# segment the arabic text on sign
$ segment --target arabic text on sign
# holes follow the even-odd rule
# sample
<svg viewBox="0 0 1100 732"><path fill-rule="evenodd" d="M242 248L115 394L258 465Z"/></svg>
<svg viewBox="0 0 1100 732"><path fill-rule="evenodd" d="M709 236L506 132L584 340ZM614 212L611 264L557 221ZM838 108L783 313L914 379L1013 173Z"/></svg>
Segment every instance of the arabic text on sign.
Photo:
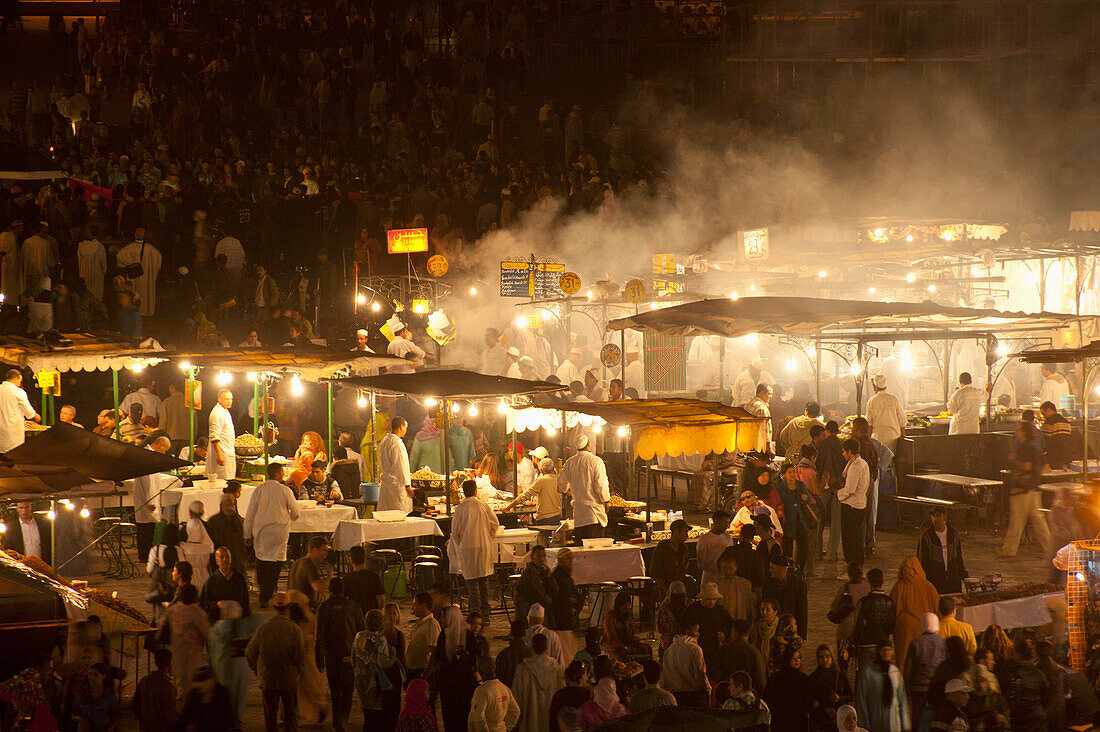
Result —
<svg viewBox="0 0 1100 732"><path fill-rule="evenodd" d="M757 260L766 259L769 254L769 237L767 228L751 230L742 232L745 260Z"/></svg>
<svg viewBox="0 0 1100 732"><path fill-rule="evenodd" d="M428 233L426 228L414 228L412 229L396 229L387 231L387 248L389 254L402 254L428 252Z"/></svg>

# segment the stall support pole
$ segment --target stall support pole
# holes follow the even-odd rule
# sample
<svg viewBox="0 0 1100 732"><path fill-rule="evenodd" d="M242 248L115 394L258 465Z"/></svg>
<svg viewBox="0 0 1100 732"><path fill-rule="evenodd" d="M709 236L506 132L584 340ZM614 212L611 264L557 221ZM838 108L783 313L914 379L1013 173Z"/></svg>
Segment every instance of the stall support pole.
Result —
<svg viewBox="0 0 1100 732"><path fill-rule="evenodd" d="M714 512L718 510L720 487L719 455L716 451L712 451L711 454L714 484L713 489Z"/></svg>
<svg viewBox="0 0 1100 732"><path fill-rule="evenodd" d="M259 387L258 377L253 382L253 435L259 437L260 416L260 412L258 408L259 396Z"/></svg>
<svg viewBox="0 0 1100 732"><path fill-rule="evenodd" d="M194 406L195 394L192 393L188 406L189 446L189 459L194 464L195 450L194 452L195 434L195 423ZM195 372L192 366L188 371L187 377L188 381L194 381ZM185 384L185 393L187 388Z"/></svg>
<svg viewBox="0 0 1100 732"><path fill-rule="evenodd" d="M821 346L821 340L818 336L815 340L815 370L816 392L816 398L819 405L821 404L822 400L821 383L822 379L821 372L822 365Z"/></svg>
<svg viewBox="0 0 1100 732"><path fill-rule="evenodd" d="M41 416L43 424L49 425L47 406L47 389L39 387L41 388Z"/></svg>
<svg viewBox="0 0 1100 732"><path fill-rule="evenodd" d="M374 482L378 473L377 441L376 428L377 419L376 398L376 394L371 391L370 410L370 424L368 432L370 439L370 446L371 468L370 481Z"/></svg>
<svg viewBox="0 0 1100 732"><path fill-rule="evenodd" d="M265 470L265 481L266 479L266 470L269 465L269 455L267 429L268 416L267 411L269 387L268 375L264 372L263 377L262 415L261 438Z"/></svg>
<svg viewBox="0 0 1100 732"><path fill-rule="evenodd" d="M652 493L652 481L651 468L648 462L646 464L646 532L645 539L647 542L651 541L652 529L651 511Z"/></svg>
<svg viewBox="0 0 1100 732"><path fill-rule="evenodd" d="M518 497L520 494L518 483L518 464L520 457L518 450L517 439L517 433L513 425L512 434L513 471L513 494Z"/></svg>
<svg viewBox="0 0 1100 732"><path fill-rule="evenodd" d="M628 438L627 466L628 468L626 495L637 497L640 493L636 485L636 465L634 457L634 440L632 430Z"/></svg>
<svg viewBox="0 0 1100 732"><path fill-rule="evenodd" d="M331 381L326 381L326 396L327 418L327 454L330 461L333 459L333 390Z"/></svg>
<svg viewBox="0 0 1100 732"><path fill-rule="evenodd" d="M120 425L119 402L119 391L118 372L117 368L112 370L113 405L115 418L116 428L115 434L121 439Z"/></svg>
<svg viewBox="0 0 1100 732"><path fill-rule="evenodd" d="M450 407L447 399L441 399L443 414L443 451L444 485L447 498L447 512L448 516L452 516L452 508L450 498L450 486L451 480L449 466L449 423Z"/></svg>
<svg viewBox="0 0 1100 732"><path fill-rule="evenodd" d="M856 406L856 416L862 415L862 400L864 377L864 343L861 339L857 344L856 361L860 370L855 376Z"/></svg>
<svg viewBox="0 0 1100 732"><path fill-rule="evenodd" d="M718 369L717 392L716 401L723 401L723 395L725 380L725 366L726 340L723 336L718 336L720 348L719 347Z"/></svg>
<svg viewBox="0 0 1100 732"><path fill-rule="evenodd" d="M1090 399L1092 392L1091 382L1100 368L1100 365L1093 366L1091 370L1089 370L1087 361L1082 363L1083 368L1085 371L1085 377L1082 388L1083 394L1083 413L1084 417L1083 422L1083 458L1082 469L1085 481L1089 480L1089 444L1088 440L1089 436L1089 420L1088 418Z"/></svg>
<svg viewBox="0 0 1100 732"><path fill-rule="evenodd" d="M56 567L57 560L56 545L56 539L57 535L56 526L56 518L57 514L56 509L56 501L51 498L50 505L50 511L54 518L50 521L50 531L51 535L50 540L51 548L50 561L50 565Z"/></svg>
<svg viewBox="0 0 1100 732"><path fill-rule="evenodd" d="M623 397L625 400L625 391L627 384L625 374L626 363L625 340L625 329L620 331L620 379L622 382L622 386L624 393Z"/></svg>
<svg viewBox="0 0 1100 732"><path fill-rule="evenodd" d="M993 337L986 338L985 349L986 363L987 367L986 394L986 412L985 423L987 432L991 431L992 425L992 401L993 379L993 359L995 358L996 346Z"/></svg>

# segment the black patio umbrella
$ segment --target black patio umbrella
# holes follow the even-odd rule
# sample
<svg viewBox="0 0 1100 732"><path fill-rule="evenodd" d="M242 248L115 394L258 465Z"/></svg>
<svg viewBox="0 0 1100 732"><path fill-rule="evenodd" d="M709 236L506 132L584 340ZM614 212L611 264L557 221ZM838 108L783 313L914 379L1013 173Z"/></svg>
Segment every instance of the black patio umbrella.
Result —
<svg viewBox="0 0 1100 732"><path fill-rule="evenodd" d="M0 465L0 498L13 499L23 497L36 497L64 493L68 496L76 488L96 483L91 478L66 466L15 464L13 465ZM78 491L75 496L84 495Z"/></svg>
<svg viewBox="0 0 1100 732"><path fill-rule="evenodd" d="M190 465L187 461L108 438L66 423L59 423L33 437L2 456L3 463L66 467L86 477L76 485L102 480L119 482L151 474L169 471Z"/></svg>

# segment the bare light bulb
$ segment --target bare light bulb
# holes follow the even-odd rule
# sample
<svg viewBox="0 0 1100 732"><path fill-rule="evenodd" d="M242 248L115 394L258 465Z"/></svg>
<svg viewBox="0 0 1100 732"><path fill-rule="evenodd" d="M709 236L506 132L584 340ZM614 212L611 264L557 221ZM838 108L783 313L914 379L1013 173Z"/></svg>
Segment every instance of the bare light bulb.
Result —
<svg viewBox="0 0 1100 732"><path fill-rule="evenodd" d="M291 385L291 389L292 395L296 396L300 396L304 393L304 388L298 376L296 375L292 378Z"/></svg>
<svg viewBox="0 0 1100 732"><path fill-rule="evenodd" d="M89 509L85 507L81 509L79 513L80 517L86 519L90 517L91 513Z"/></svg>
<svg viewBox="0 0 1100 732"><path fill-rule="evenodd" d="M480 413L476 404L471 404L468 410L468 414L472 417L476 416Z"/></svg>
<svg viewBox="0 0 1100 732"><path fill-rule="evenodd" d="M371 303L371 309L373 312L377 312L381 310L381 305L379 302L375 301Z"/></svg>
<svg viewBox="0 0 1100 732"><path fill-rule="evenodd" d="M476 287L470 287L469 290L469 295L471 296L475 296L479 293Z"/></svg>
<svg viewBox="0 0 1100 732"><path fill-rule="evenodd" d="M436 399L430 397L425 399L425 406L432 407L436 406L438 403Z"/></svg>
<svg viewBox="0 0 1100 732"><path fill-rule="evenodd" d="M367 401L364 396L360 395L357 400L357 404L358 408L362 409L367 406Z"/></svg>
<svg viewBox="0 0 1100 732"><path fill-rule="evenodd" d="M507 413L507 406L504 400L501 400L497 408L498 413L503 414Z"/></svg>
<svg viewBox="0 0 1100 732"><path fill-rule="evenodd" d="M628 433L628 430L626 426L620 426L617 430L617 435L620 437L626 437Z"/></svg>

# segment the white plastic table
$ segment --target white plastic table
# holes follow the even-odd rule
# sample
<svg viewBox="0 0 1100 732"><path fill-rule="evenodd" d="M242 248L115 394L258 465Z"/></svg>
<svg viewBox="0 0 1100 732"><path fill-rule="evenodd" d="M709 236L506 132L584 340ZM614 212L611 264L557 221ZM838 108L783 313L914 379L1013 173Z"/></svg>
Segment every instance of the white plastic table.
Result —
<svg viewBox="0 0 1100 732"><path fill-rule="evenodd" d="M443 534L436 521L420 517L408 517L401 521L384 522L373 519L353 519L340 521L333 533L333 548L339 551L344 551L352 547L369 542L426 536L442 536Z"/></svg>
<svg viewBox="0 0 1100 732"><path fill-rule="evenodd" d="M586 549L582 547L570 547L574 557L573 580L576 585L592 584L609 581L625 581L631 577L645 575L646 571L640 548L633 545L619 544L606 548ZM546 553L551 570L556 564L559 548L549 548Z"/></svg>

